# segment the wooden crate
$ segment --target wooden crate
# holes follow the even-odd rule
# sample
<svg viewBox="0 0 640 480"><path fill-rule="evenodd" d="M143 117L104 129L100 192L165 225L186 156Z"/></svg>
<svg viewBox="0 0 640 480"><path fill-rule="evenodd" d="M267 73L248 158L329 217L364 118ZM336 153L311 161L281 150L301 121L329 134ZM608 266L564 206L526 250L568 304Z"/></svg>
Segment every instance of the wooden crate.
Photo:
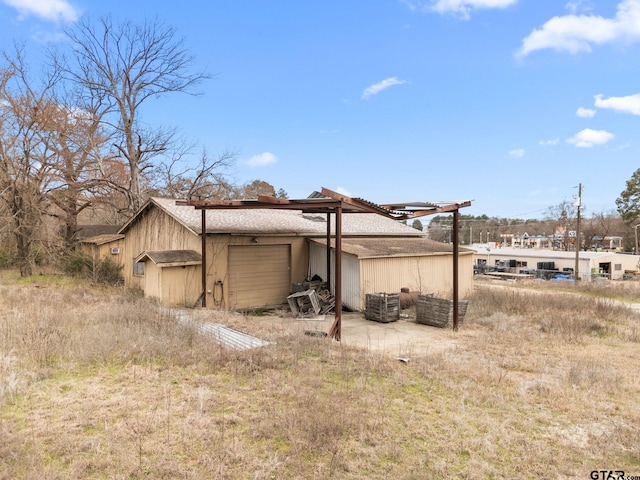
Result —
<svg viewBox="0 0 640 480"><path fill-rule="evenodd" d="M294 316L301 316L314 314L317 315L320 311L320 306L316 291L312 289L295 293L286 297Z"/></svg>
<svg viewBox="0 0 640 480"><path fill-rule="evenodd" d="M422 324L444 328L451 325L453 321L453 300L436 298L429 294L419 294L416 309L416 322ZM461 300L458 304L458 312L459 322L462 323L467 310L468 300Z"/></svg>
<svg viewBox="0 0 640 480"><path fill-rule="evenodd" d="M399 294L374 293L372 294L366 294L366 299L365 318L369 320L385 323L393 322L399 320L400 309L399 306Z"/></svg>

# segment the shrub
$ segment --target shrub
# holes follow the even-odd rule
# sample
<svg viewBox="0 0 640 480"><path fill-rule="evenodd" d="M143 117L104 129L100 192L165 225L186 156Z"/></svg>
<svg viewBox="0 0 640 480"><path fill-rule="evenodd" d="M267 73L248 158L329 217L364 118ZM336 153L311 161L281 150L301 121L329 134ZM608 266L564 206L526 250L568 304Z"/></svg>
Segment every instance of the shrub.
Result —
<svg viewBox="0 0 640 480"><path fill-rule="evenodd" d="M63 266L63 270L68 274L77 278L84 278L92 280L94 283L117 284L121 284L123 280L121 274L122 266L108 259L94 259L92 256L82 252L71 252L65 259Z"/></svg>
<svg viewBox="0 0 640 480"><path fill-rule="evenodd" d="M15 259L16 253L14 247L8 243L0 244L0 268L7 268L15 265Z"/></svg>

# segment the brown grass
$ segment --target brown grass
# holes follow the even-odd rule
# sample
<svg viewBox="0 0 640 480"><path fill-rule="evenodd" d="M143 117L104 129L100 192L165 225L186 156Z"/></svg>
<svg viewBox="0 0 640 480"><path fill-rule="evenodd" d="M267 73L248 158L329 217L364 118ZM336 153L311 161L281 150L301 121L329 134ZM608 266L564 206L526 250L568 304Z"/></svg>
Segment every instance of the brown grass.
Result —
<svg viewBox="0 0 640 480"><path fill-rule="evenodd" d="M589 478L590 470L623 469L628 474L640 474L639 344L637 315L626 307L601 297L531 293L517 289L479 289L471 300L467 316L451 350L411 359L408 365L374 351L353 349L326 339L307 337L289 328L290 320L203 312L194 313L276 342L268 347L242 352L226 350L159 310L154 303L123 290L51 285L42 286L6 284L0 286L0 478L47 479L86 478L256 479L267 478L405 479L462 478Z"/></svg>

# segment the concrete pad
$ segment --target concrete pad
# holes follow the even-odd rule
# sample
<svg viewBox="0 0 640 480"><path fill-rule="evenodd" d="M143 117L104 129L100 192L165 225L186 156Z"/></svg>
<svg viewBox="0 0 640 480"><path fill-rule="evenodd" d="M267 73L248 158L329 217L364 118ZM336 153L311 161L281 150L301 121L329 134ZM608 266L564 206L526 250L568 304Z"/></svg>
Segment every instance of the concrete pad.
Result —
<svg viewBox="0 0 640 480"><path fill-rule="evenodd" d="M367 320L362 313L343 313L341 325L341 340L344 344L403 358L409 358L413 355L420 356L447 351L455 348L460 334L453 331L449 328L443 329L415 323L415 317L403 318L395 322L383 323ZM308 318L291 318L292 326L298 330L328 332L334 321L334 315L327 315Z"/></svg>

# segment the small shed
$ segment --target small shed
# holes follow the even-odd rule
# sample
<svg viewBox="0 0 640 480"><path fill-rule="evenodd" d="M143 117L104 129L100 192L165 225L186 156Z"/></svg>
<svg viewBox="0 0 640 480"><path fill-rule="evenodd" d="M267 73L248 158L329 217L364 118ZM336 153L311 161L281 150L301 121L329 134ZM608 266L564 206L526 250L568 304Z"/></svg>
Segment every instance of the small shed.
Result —
<svg viewBox="0 0 640 480"><path fill-rule="evenodd" d="M194 250L170 250L166 251L153 251L141 253L136 259L136 267L143 270L136 273L146 276L144 287L145 296L161 299L163 304L168 306L185 305L195 305L198 301L200 270L202 262L202 256Z"/></svg>

